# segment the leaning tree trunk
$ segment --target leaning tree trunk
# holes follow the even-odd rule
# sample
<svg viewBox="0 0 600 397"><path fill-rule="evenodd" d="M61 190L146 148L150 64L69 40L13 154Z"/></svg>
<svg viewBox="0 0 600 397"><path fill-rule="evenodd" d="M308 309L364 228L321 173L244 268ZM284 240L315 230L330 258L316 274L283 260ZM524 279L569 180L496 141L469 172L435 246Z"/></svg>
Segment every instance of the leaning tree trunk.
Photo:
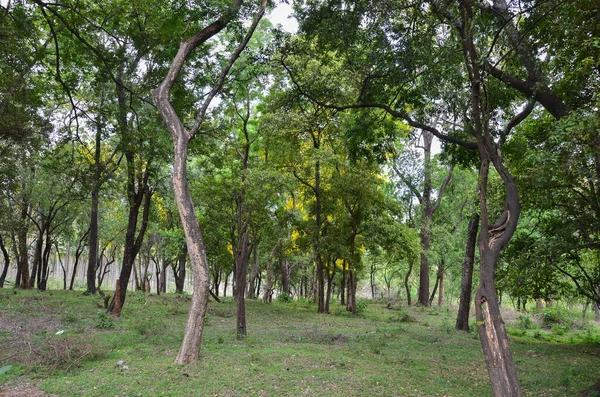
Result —
<svg viewBox="0 0 600 397"><path fill-rule="evenodd" d="M475 214L469 223L467 235L466 250L461 282L461 291L457 318L456 323L456 329L459 330L469 332L469 317L471 301L472 281L477 234L479 223L479 214Z"/></svg>
<svg viewBox="0 0 600 397"><path fill-rule="evenodd" d="M187 183L187 174L186 163L188 147L188 140L183 138L179 139L174 136L175 151L173 177L172 179L174 191L187 243L187 249L192 266L192 272L194 279L194 286L182 345L175 360L175 364L185 364L197 361L200 353L201 340L208 303L210 277L204 242Z"/></svg>
<svg viewBox="0 0 600 397"><path fill-rule="evenodd" d="M215 95L220 91L231 68L246 46L264 13L266 6L266 0L262 1L261 6L248 32L231 56L218 81L212 88L202 104L196 123L191 130L187 130L181 121L170 101L170 92L185 63L195 49L220 32L238 13L243 0L234 0L227 11L212 23L191 36L181 41L178 51L165 78L157 88L152 91L154 101L173 140L174 148L173 183L174 193L185 235L194 278L194 287L182 345L175 360L175 364L186 364L197 361L199 357L204 319L207 308L210 284L210 276L204 243L187 182L187 172L186 165L189 143L194 137L203 121L207 109Z"/></svg>

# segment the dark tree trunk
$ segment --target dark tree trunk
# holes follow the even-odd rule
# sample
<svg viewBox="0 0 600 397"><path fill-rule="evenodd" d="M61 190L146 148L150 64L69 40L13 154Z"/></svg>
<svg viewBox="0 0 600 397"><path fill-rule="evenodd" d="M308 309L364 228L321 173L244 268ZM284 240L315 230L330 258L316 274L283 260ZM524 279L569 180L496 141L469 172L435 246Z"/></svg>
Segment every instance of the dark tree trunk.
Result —
<svg viewBox="0 0 600 397"><path fill-rule="evenodd" d="M358 314L357 313L356 302L356 284L354 273L352 270L349 270L347 274L347 299L346 310L350 312L354 315Z"/></svg>
<svg viewBox="0 0 600 397"><path fill-rule="evenodd" d="M328 273L327 278L327 285L326 302L325 309L327 313L330 313L330 302L332 294L333 282L333 278L334 280L335 273Z"/></svg>
<svg viewBox="0 0 600 397"><path fill-rule="evenodd" d="M173 269L175 281L176 293L183 294L184 290L186 271L186 265L188 252L187 251L187 247L188 246L184 245L177 259L176 265L174 265Z"/></svg>
<svg viewBox="0 0 600 397"><path fill-rule="evenodd" d="M412 301L410 283L409 284L410 276L414 267L414 260L411 258L408 259L409 268L404 278L404 285L407 296L407 305L410 306L412 305Z"/></svg>
<svg viewBox="0 0 600 397"><path fill-rule="evenodd" d="M119 277L120 287L120 301L118 305L114 304L116 293L109 306L108 312L119 316L125 302L127 289L137 254L139 253L148 224L152 191L148 185L150 161L148 160L142 176L138 174L138 186L136 190L136 171L135 156L133 152L128 151L124 154L127 160L127 194L129 205L128 221L125 238L123 259ZM143 204L142 222L136 237L139 212Z"/></svg>
<svg viewBox="0 0 600 397"><path fill-rule="evenodd" d="M346 266L346 262L345 260L343 261L342 278L340 282L340 304L345 306L346 304L345 299L346 283L347 283L346 279L347 275Z"/></svg>
<svg viewBox="0 0 600 397"><path fill-rule="evenodd" d="M257 294L257 284L259 281L259 273L258 250L258 246L253 251L253 257L252 266L250 274L249 283L247 291L247 298L252 299L256 298Z"/></svg>
<svg viewBox="0 0 600 397"><path fill-rule="evenodd" d="M49 263L52 246L49 225L47 225L45 232L45 240L43 253L42 258L40 277L38 283L38 289L43 291L47 289L47 283L49 275L50 268Z"/></svg>
<svg viewBox="0 0 600 397"><path fill-rule="evenodd" d="M14 284L23 289L27 289L31 288L29 270L29 266L27 244L27 230L28 208L29 207L28 203L23 203L21 210L21 218L20 216L21 224L17 235L18 241L18 248L19 254L18 261L19 267L17 282Z"/></svg>
<svg viewBox="0 0 600 397"><path fill-rule="evenodd" d="M10 264L10 257L6 248L3 240L1 234L0 236L0 249L2 252L4 260L4 267L2 273L1 275L0 273L0 288L3 288L7 274Z"/></svg>
<svg viewBox="0 0 600 397"><path fill-rule="evenodd" d="M438 289L440 281L440 273L439 268L438 266L438 271L436 274L436 280L430 297L429 298L429 306L433 305L432 304Z"/></svg>
<svg viewBox="0 0 600 397"><path fill-rule="evenodd" d="M370 284L372 299L375 299L375 277L376 267L374 263L371 263L370 272Z"/></svg>
<svg viewBox="0 0 600 397"><path fill-rule="evenodd" d="M37 282L38 287L39 285L40 275L41 271L41 267L43 244L43 238L44 234L43 225L43 221L40 221L40 223L35 223L38 227L38 237L36 240L34 253L30 279L31 287L35 287Z"/></svg>
<svg viewBox="0 0 600 397"><path fill-rule="evenodd" d="M456 323L456 329L459 330L469 332L469 318L471 302L472 280L475 256L475 252L479 222L479 214L477 214L470 220L468 228L465 255L465 259L463 264L463 268L461 282L461 291L457 318Z"/></svg>
<svg viewBox="0 0 600 397"><path fill-rule="evenodd" d="M167 270L170 266L170 262L167 260L163 259L161 263L161 269L159 281L160 290L162 293L166 293L167 288L167 284L166 282L167 278L166 276Z"/></svg>

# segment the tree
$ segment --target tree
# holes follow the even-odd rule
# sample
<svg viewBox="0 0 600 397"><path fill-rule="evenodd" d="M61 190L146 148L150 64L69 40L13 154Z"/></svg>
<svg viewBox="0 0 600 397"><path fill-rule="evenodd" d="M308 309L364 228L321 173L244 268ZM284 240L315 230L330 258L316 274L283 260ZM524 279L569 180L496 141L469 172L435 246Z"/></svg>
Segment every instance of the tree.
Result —
<svg viewBox="0 0 600 397"><path fill-rule="evenodd" d="M175 111L169 97L170 92L185 63L195 49L220 32L236 17L242 4L242 0L235 1L210 24L201 29L195 34L181 41L178 51L164 80L153 92L154 101L172 137L175 151L173 169L173 187L186 239L194 276L194 290L182 346L175 361L178 364L187 364L198 360L205 313L208 301L209 283L209 275L204 244L187 183L186 164L189 142L193 139L205 118L206 111L212 100L222 87L229 72L251 37L266 8L266 0L263 1L246 35L231 55L216 82L203 102L199 113L192 128L186 128Z"/></svg>

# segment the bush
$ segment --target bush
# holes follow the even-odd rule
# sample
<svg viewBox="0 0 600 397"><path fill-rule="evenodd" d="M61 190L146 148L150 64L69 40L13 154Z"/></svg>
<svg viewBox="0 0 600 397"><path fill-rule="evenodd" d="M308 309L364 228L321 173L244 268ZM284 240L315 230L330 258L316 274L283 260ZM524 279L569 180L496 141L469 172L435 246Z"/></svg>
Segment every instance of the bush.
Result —
<svg viewBox="0 0 600 397"><path fill-rule="evenodd" d="M562 325L570 327L571 323L568 318L565 312L560 310L555 307L549 307L544 309L541 316L542 322L543 327L548 328L552 328L553 325Z"/></svg>
<svg viewBox="0 0 600 397"><path fill-rule="evenodd" d="M535 324L534 322L529 315L525 314L520 314L517 320L517 328L524 330L533 329L535 328Z"/></svg>
<svg viewBox="0 0 600 397"><path fill-rule="evenodd" d="M281 292L277 297L277 301L280 302L284 303L288 303L293 301L293 296L285 292Z"/></svg>
<svg viewBox="0 0 600 397"><path fill-rule="evenodd" d="M356 310L357 314L361 314L365 311L369 304L369 300L365 299L358 299L356 302Z"/></svg>
<svg viewBox="0 0 600 397"><path fill-rule="evenodd" d="M96 328L107 329L111 329L115 327L112 317L108 316L104 311L101 311L98 316L98 322L96 326Z"/></svg>

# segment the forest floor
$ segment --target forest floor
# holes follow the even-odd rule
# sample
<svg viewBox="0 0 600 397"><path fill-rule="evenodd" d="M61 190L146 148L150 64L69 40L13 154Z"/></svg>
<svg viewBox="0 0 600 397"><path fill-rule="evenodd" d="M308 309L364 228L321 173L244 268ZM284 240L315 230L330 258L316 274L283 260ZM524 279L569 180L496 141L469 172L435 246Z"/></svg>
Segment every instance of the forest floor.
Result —
<svg viewBox="0 0 600 397"><path fill-rule="evenodd" d="M181 367L173 364L183 334L189 296L157 295L129 292L121 318L105 316L102 298L71 291L28 291L0 289L0 396L465 396L492 396L491 389L476 332L467 333L454 331L455 311L451 308L408 307L403 302L363 302L363 314L352 318L340 305L333 305L332 314L318 315L315 305L304 301L263 303L252 300L247 301L248 335L242 342L235 337L235 306L230 298L221 303L211 302L203 339L201 362ZM591 319L581 321L581 315L565 320L566 313L548 329L539 326L542 317L521 315L506 311L511 347L525 396L575 396L598 381L600 374L600 327Z"/></svg>

